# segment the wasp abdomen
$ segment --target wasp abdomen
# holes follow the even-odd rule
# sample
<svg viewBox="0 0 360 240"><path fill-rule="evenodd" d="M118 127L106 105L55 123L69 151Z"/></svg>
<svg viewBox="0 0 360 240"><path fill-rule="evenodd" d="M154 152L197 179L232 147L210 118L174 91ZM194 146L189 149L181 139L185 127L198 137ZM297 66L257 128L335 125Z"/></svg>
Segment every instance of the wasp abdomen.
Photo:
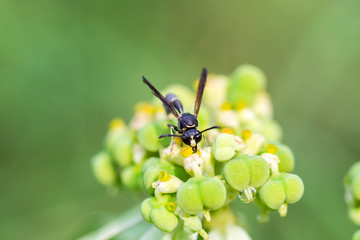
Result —
<svg viewBox="0 0 360 240"><path fill-rule="evenodd" d="M177 96L174 94L170 93L168 94L167 94L165 98L166 98L166 99L170 104L172 106L181 114L183 113L183 106L181 102ZM165 109L167 113L167 114L171 114L170 113L165 107Z"/></svg>

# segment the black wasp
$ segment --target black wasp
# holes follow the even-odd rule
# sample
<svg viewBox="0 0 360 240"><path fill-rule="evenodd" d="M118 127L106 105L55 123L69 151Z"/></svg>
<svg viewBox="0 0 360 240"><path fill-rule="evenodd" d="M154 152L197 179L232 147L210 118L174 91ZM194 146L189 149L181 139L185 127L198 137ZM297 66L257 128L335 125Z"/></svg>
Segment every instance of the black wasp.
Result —
<svg viewBox="0 0 360 240"><path fill-rule="evenodd" d="M168 123L168 125L172 133L159 136L159 138L168 137L180 137L185 144L191 146L193 152L197 152L197 145L202 139L202 134L206 131L216 128L221 128L218 126L214 126L209 128L202 131L198 131L198 122L197 118L199 111L206 82L207 76L207 70L204 68L202 71L200 79L197 90L196 100L195 101L194 114L188 113L183 113L183 107L181 102L175 94L169 93L165 97L143 76L143 82L148 85L154 95L161 100L167 113L167 114L172 113L176 117L178 121L178 125L177 127ZM179 135L173 135L173 129L179 133Z"/></svg>

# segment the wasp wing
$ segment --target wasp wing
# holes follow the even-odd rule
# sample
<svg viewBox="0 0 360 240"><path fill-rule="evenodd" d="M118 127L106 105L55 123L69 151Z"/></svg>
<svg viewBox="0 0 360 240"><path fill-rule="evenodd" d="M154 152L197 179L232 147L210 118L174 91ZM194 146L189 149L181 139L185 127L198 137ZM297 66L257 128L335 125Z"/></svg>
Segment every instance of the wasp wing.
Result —
<svg viewBox="0 0 360 240"><path fill-rule="evenodd" d="M174 109L166 99L151 83L143 76L143 82L148 85L154 95L162 101L166 109L170 112L177 118L179 118L179 116L175 109Z"/></svg>
<svg viewBox="0 0 360 240"><path fill-rule="evenodd" d="M197 93L195 103L194 113L195 117L197 117L199 113L199 111L201 104L204 90L206 82L207 76L207 72L206 68L203 68L199 82L197 90Z"/></svg>

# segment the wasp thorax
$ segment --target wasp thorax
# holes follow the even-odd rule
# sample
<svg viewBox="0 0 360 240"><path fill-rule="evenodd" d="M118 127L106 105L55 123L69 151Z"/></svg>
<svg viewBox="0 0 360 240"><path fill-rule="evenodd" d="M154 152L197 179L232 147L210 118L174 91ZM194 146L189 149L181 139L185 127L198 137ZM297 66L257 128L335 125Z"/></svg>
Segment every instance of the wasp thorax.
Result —
<svg viewBox="0 0 360 240"><path fill-rule="evenodd" d="M198 122L197 118L193 115L189 113L183 113L180 117L178 122L178 126L180 130L185 131L187 129L192 128L196 128L198 126Z"/></svg>

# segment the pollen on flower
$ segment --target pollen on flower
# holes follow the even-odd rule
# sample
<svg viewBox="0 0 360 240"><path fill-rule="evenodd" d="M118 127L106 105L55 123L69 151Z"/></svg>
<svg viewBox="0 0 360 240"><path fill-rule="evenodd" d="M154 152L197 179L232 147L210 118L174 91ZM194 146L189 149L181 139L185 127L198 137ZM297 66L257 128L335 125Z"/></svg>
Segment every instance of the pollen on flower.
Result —
<svg viewBox="0 0 360 240"><path fill-rule="evenodd" d="M152 104L144 102L142 102L138 103L135 107L135 111L136 113L141 112L153 113L155 109L154 108Z"/></svg>
<svg viewBox="0 0 360 240"><path fill-rule="evenodd" d="M266 153L268 153L275 154L278 150L277 146L273 144L268 144L266 147Z"/></svg>
<svg viewBox="0 0 360 240"><path fill-rule="evenodd" d="M172 212L176 211L177 207L177 205L176 201L172 201L174 202L168 202L166 206L168 210Z"/></svg>
<svg viewBox="0 0 360 240"><path fill-rule="evenodd" d="M109 125L109 129L112 130L119 129L125 126L125 123L123 119L119 118L116 118L112 120Z"/></svg>
<svg viewBox="0 0 360 240"><path fill-rule="evenodd" d="M231 103L229 102L224 102L221 106L221 110L226 111L226 110L230 110L231 108Z"/></svg>
<svg viewBox="0 0 360 240"><path fill-rule="evenodd" d="M248 130L243 130L242 133L242 137L244 141L248 140L251 136L252 135L251 131L247 129Z"/></svg>
<svg viewBox="0 0 360 240"><path fill-rule="evenodd" d="M177 145L181 146L182 144L182 139L179 137L174 137L174 141Z"/></svg>
<svg viewBox="0 0 360 240"><path fill-rule="evenodd" d="M166 171L164 170L160 172L159 175L159 180L162 182L166 182L170 180L171 178L170 174Z"/></svg>
<svg viewBox="0 0 360 240"><path fill-rule="evenodd" d="M221 130L221 133L233 134L233 130L230 128L225 128Z"/></svg>
<svg viewBox="0 0 360 240"><path fill-rule="evenodd" d="M184 148L181 150L181 155L185 157L186 158L190 157L191 156L193 152L192 153L192 148L188 146Z"/></svg>
<svg viewBox="0 0 360 240"><path fill-rule="evenodd" d="M239 111L244 109L244 107L245 109L247 105L246 104L244 101L240 101L236 104L236 108L235 106L236 110L240 110Z"/></svg>

